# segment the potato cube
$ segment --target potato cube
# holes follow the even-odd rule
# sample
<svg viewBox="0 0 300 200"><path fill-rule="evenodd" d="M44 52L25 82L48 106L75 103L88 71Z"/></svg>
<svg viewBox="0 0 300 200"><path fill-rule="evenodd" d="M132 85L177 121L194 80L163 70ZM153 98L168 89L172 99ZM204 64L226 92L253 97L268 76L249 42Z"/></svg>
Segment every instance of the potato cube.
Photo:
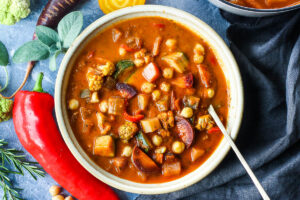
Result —
<svg viewBox="0 0 300 200"><path fill-rule="evenodd" d="M150 118L142 120L141 121L141 125L145 133L150 133L155 131L161 128L161 125L158 118L156 117L152 118Z"/></svg>
<svg viewBox="0 0 300 200"><path fill-rule="evenodd" d="M94 146L94 154L97 155L107 157L114 157L115 155L115 146L114 139L109 135L103 135L105 136L101 136L97 138L96 138Z"/></svg>
<svg viewBox="0 0 300 200"><path fill-rule="evenodd" d="M139 109L144 110L147 108L149 101L149 95L144 94L140 94L137 96L138 100L138 105Z"/></svg>
<svg viewBox="0 0 300 200"><path fill-rule="evenodd" d="M162 166L162 172L163 176L168 176L166 177L170 176L179 175L181 172L181 165L180 161L177 161L173 162L165 162Z"/></svg>
<svg viewBox="0 0 300 200"><path fill-rule="evenodd" d="M114 115L122 115L124 111L125 107L125 100L119 96L113 96L108 99L108 113Z"/></svg>
<svg viewBox="0 0 300 200"><path fill-rule="evenodd" d="M204 155L205 151L203 149L199 149L194 147L191 149L191 161L194 162L195 161L203 155Z"/></svg>

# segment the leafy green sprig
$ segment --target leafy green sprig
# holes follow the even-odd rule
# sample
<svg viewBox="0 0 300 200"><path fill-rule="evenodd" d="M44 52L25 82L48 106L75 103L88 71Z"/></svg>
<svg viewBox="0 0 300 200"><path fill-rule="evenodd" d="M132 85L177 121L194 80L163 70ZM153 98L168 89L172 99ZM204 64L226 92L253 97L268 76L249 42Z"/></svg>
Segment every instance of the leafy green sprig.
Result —
<svg viewBox="0 0 300 200"><path fill-rule="evenodd" d="M74 11L65 16L59 23L57 28L57 32L49 27L43 26L37 26L35 31L37 38L37 40L30 41L24 44L16 50L12 58L13 62L18 63L22 63L32 61L44 60L50 58L49 67L52 71L56 70L56 59L59 54L65 53L75 39L79 34L82 28L83 24L83 17L80 11Z"/></svg>
<svg viewBox="0 0 300 200"><path fill-rule="evenodd" d="M27 171L36 181L38 177L44 177L45 173L37 165L36 167L37 162L28 162L25 160L25 156L22 151L19 151L15 149L10 148L6 148L6 147L8 143L6 142L2 139L0 139L0 186L3 190L3 200L9 200L7 199L16 200L21 200L20 193L19 195L20 188L14 188L13 184L8 176L12 174L24 175L24 171Z"/></svg>
<svg viewBox="0 0 300 200"><path fill-rule="evenodd" d="M6 89L6 88L8 84L9 78L8 80L8 75L7 66L9 62L9 57L8 52L4 44L0 41L0 66L3 66L6 74L6 81L4 86L0 88L0 92L1 92Z"/></svg>

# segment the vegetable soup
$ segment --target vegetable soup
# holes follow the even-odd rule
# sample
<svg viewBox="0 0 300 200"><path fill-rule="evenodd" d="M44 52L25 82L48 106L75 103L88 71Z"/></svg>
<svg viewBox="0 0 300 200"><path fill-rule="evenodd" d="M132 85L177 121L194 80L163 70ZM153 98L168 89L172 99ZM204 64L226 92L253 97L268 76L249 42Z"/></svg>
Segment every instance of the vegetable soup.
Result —
<svg viewBox="0 0 300 200"><path fill-rule="evenodd" d="M242 6L259 9L274 9L286 7L292 6L300 4L300 0L226 0L229 1L231 3L236 4Z"/></svg>
<svg viewBox="0 0 300 200"><path fill-rule="evenodd" d="M69 120L73 131L82 147L91 158L103 169L119 177L136 182L147 183L158 183L165 182L180 178L199 167L216 149L223 137L220 131L207 111L208 105L213 104L225 125L228 113L229 90L226 80L212 49L196 34L182 25L171 20L159 17L142 17L119 22L101 32L86 45L77 59L73 67L68 86L67 97Z"/></svg>

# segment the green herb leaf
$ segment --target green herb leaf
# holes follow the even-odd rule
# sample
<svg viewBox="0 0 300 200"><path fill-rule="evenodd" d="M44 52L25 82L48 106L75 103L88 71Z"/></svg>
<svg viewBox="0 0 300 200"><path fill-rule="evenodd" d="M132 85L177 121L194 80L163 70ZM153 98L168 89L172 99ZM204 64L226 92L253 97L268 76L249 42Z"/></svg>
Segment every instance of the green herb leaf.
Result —
<svg viewBox="0 0 300 200"><path fill-rule="evenodd" d="M6 48L4 44L0 41L0 65L5 66L9 63L9 56Z"/></svg>
<svg viewBox="0 0 300 200"><path fill-rule="evenodd" d="M17 49L12 58L13 62L18 63L22 63L32 61L34 61L46 59L49 57L49 47L48 47L40 41L38 40L34 40L26 43Z"/></svg>
<svg viewBox="0 0 300 200"><path fill-rule="evenodd" d="M3 66L4 68L5 73L6 77L6 81L4 86L1 88L0 86L0 92L4 91L7 87L8 86L9 78L8 71L6 66Z"/></svg>
<svg viewBox="0 0 300 200"><path fill-rule="evenodd" d="M130 60L123 60L119 61L116 65L116 71L113 75L116 80L120 74L125 70L134 66L134 63Z"/></svg>
<svg viewBox="0 0 300 200"><path fill-rule="evenodd" d="M45 26L37 26L35 31L37 36L40 41L49 47L53 44L60 41L59 37L57 32L50 28Z"/></svg>
<svg viewBox="0 0 300 200"><path fill-rule="evenodd" d="M83 25L83 17L80 11L74 11L76 12L72 12L67 15L59 22L58 27L58 33L60 38L63 43L63 47L66 48L68 48L79 34Z"/></svg>
<svg viewBox="0 0 300 200"><path fill-rule="evenodd" d="M55 71L56 69L56 60L57 56L61 53L61 50L57 50L53 55L51 55L49 62L49 68L51 71Z"/></svg>

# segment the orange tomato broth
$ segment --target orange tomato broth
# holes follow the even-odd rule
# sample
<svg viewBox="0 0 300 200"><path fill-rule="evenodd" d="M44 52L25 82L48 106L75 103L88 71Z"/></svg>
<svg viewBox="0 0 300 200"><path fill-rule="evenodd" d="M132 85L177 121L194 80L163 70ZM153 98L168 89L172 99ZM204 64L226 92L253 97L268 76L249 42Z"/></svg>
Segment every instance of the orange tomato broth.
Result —
<svg viewBox="0 0 300 200"><path fill-rule="evenodd" d="M72 70L67 91L67 103L71 98L76 98L79 102L81 107L85 107L95 112L99 112L99 104L90 104L84 99L79 99L80 91L88 87L88 83L85 76L88 67L95 67L98 63L97 58L104 58L116 63L121 60L126 59L134 59L133 53L127 53L124 57L120 57L119 52L119 46L126 41L124 37L114 43L112 39L112 29L116 28L125 33L140 37L143 42L143 48L151 51L156 37L160 36L164 39L160 49L160 55L154 58L154 62L158 65L161 71L168 66L165 62L161 60L161 57L168 52L167 47L163 43L169 38L173 38L177 40L177 49L185 53L190 62L188 70L192 72L194 76L194 87L199 91L201 87L198 71L192 63L193 57L193 47L197 42L203 45L206 51L204 64L208 65L212 72L217 85L214 98L211 100L201 100L201 105L199 112L207 113L206 111L208 104L212 103L217 109L218 113L226 124L229 102L229 89L227 85L225 77L212 50L200 37L190 30L182 25L171 20L159 17L140 17L119 22L107 28L92 39L84 48L78 57ZM93 147L95 138L99 136L99 132L97 125L87 134L82 132L83 122L76 111L68 110L69 119L73 131L80 144L85 151L95 163L105 170L117 176L131 181L145 183L159 183L166 182L177 179L195 170L208 159L218 146L224 136L219 132L211 134L204 131L195 131L195 140L192 147L199 147L205 150L204 155L194 162L191 162L190 155L190 148L186 150L178 157L181 162L182 168L180 175L165 177L161 173L151 174L141 174L132 163L130 158L128 158L128 166L119 173L115 170L111 163L111 158L103 157L93 154ZM141 74L142 68L137 68L137 70L132 84L140 94L142 83L146 81ZM102 88L99 94L100 101L114 95L119 95L118 91ZM112 132L117 135L118 133L118 127L125 121L120 117L116 117L112 125ZM147 117L157 116L158 112L153 102L151 102L146 113ZM126 144L117 139L116 144L116 157L121 156L121 150ZM131 100L129 113L137 108L137 100L136 97ZM178 98L182 98L186 91L176 87L176 94ZM130 72L126 72L119 78L119 82L123 81L129 76ZM91 115L91 120L96 124L98 124L95 115ZM158 79L154 84L158 85L165 79ZM152 26L155 24L164 24L163 28ZM92 51L94 52L93 59L88 58ZM131 140L128 145L134 146L135 142ZM169 150L171 143L165 142ZM147 133L150 139L154 133ZM180 76L176 72L175 77ZM172 137L178 138L176 135Z"/></svg>

